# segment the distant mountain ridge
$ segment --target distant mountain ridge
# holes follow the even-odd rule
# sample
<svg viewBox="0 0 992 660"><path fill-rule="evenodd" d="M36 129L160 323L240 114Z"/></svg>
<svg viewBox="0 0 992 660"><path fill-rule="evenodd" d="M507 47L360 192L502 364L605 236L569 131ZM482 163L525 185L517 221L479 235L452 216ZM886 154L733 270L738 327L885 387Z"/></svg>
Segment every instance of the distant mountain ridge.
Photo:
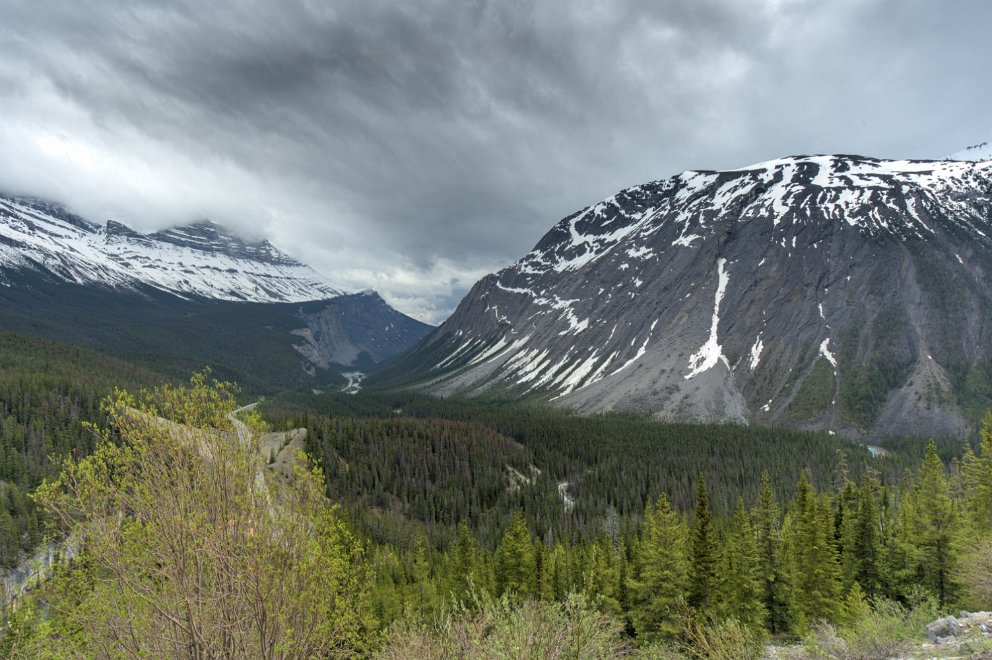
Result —
<svg viewBox="0 0 992 660"><path fill-rule="evenodd" d="M414 345L433 328L390 307L376 292L344 293L316 271L281 252L267 241L248 242L208 221L143 235L116 221L96 225L56 205L33 200L0 196L0 329L78 344L180 376L209 364L223 377L237 380L256 393L287 389L322 389L342 386L342 371L368 370Z"/></svg>
<svg viewBox="0 0 992 660"><path fill-rule="evenodd" d="M851 155L792 156L730 171L691 171L623 191L561 220L518 262L478 282L447 321L380 380L402 383L442 395L499 393L542 399L586 411L635 410L672 419L750 421L867 435L964 433L992 398L992 317L992 162L890 161Z"/></svg>
<svg viewBox="0 0 992 660"><path fill-rule="evenodd" d="M37 268L67 282L134 289L139 284L182 296L196 295L215 299L260 302L294 302L332 298L344 293L312 269L284 254L267 241L247 242L211 222L202 222L148 234L141 234L120 223L111 221L102 226L92 223L57 206L34 200L0 197L0 269Z"/></svg>
<svg viewBox="0 0 992 660"><path fill-rule="evenodd" d="M962 161L977 161L992 160L992 144L987 141L966 148L950 156L948 159Z"/></svg>

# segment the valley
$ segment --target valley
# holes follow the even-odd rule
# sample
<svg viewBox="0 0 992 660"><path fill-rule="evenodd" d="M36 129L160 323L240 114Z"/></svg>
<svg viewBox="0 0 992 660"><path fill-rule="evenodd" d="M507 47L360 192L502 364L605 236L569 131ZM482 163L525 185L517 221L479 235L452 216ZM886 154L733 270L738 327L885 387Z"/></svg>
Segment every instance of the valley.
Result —
<svg viewBox="0 0 992 660"><path fill-rule="evenodd" d="M90 648L91 638L139 648L113 631L130 619L97 606L109 584L150 632L171 621L167 607L195 608L204 622L226 609L184 588L190 570L184 550L152 567L148 538L170 553L172 538L199 545L212 567L201 588L290 613L303 600L341 630L312 641L346 645L349 654L412 657L451 634L498 649L503 629L523 629L547 618L561 631L580 623L606 656L701 657L699 649L722 644L736 657L829 657L862 643L909 655L928 652L922 629L956 607L985 607L992 444L988 376L992 357L992 242L992 172L987 161L889 161L853 156L799 156L728 171L693 171L625 190L559 221L523 259L478 281L437 329L395 310L374 290L348 294L266 242L247 242L208 222L142 235L118 223L97 226L52 203L0 197L0 563L11 606L0 651L23 657ZM350 610L337 610L298 582L293 598L242 586L260 576L281 585L284 560L349 594ZM985 648L975 626L940 638L954 650ZM236 638L217 629L217 643L252 649L252 624L242 623ZM151 604L146 574L175 601ZM273 554L264 568L245 548ZM72 636L81 620L94 637Z"/></svg>
<svg viewBox="0 0 992 660"><path fill-rule="evenodd" d="M738 0L365 1L0 2L0 658L248 660L937 660L992 659L992 120L990 1Z"/></svg>

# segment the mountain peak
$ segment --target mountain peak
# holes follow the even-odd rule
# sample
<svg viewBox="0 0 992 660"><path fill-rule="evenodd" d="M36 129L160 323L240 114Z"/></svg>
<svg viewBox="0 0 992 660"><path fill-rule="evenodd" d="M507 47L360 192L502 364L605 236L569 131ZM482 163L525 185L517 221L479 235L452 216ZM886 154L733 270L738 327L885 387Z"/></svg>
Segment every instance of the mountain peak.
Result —
<svg viewBox="0 0 992 660"><path fill-rule="evenodd" d="M126 225L117 221L109 220L105 223L104 232L108 238L117 237L124 237L130 239L136 239L142 237L140 233L132 229Z"/></svg>
<svg viewBox="0 0 992 660"><path fill-rule="evenodd" d="M970 146L948 157L950 159L960 161L985 161L992 160L992 144L987 141Z"/></svg>
<svg viewBox="0 0 992 660"><path fill-rule="evenodd" d="M868 434L959 432L970 424L957 402L973 395L961 391L961 364L992 363L992 290L984 274L992 269L992 162L886 160L853 155L799 155L725 171L696 170L626 189L561 220L520 261L478 282L446 323L395 369L419 375L427 389L441 394L499 391L539 397L585 411L634 410L676 419L756 421ZM975 324L964 325L954 316L967 309Z"/></svg>
<svg viewBox="0 0 992 660"><path fill-rule="evenodd" d="M246 241L233 232L209 220L202 220L194 223L157 232L148 236L153 240L200 252L219 254L235 258L251 260L278 265L297 266L301 264L276 248L266 240L256 241Z"/></svg>
<svg viewBox="0 0 992 660"><path fill-rule="evenodd" d="M179 295L262 302L294 302L332 298L342 293L315 271L285 254L266 241L246 241L211 221L202 221L149 234L141 234L119 222L109 221L101 227L48 202L0 196L0 269L30 268L43 271L57 278L75 283L128 288L147 286Z"/></svg>

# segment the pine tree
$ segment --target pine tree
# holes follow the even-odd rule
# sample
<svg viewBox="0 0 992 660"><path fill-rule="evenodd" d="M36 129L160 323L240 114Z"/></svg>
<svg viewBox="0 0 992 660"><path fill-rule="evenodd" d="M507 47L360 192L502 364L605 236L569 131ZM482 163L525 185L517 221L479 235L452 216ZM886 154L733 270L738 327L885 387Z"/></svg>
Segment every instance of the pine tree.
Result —
<svg viewBox="0 0 992 660"><path fill-rule="evenodd" d="M699 473L698 480L696 506L692 531L691 583L688 602L691 606L702 609L710 608L713 588L716 578L715 568L717 555L716 539L709 506L707 489L703 475Z"/></svg>
<svg viewBox="0 0 992 660"><path fill-rule="evenodd" d="M732 618L753 629L761 628L767 616L767 612L762 602L763 585L759 571L759 559L755 533L748 515L744 508L743 499L738 499L738 507L720 550L720 558L716 592L716 609L722 616Z"/></svg>
<svg viewBox="0 0 992 660"><path fill-rule="evenodd" d="M879 482L873 470L869 470L865 475L860 489L857 516L854 527L855 533L852 553L855 560L855 580L869 597L874 597L879 594L881 587L881 532L881 523L878 499Z"/></svg>
<svg viewBox="0 0 992 660"><path fill-rule="evenodd" d="M689 563L688 554L688 534L685 524L671 508L666 497L661 494L656 505L648 505L641 531L641 535L636 544L631 575L628 581L628 591L630 602L630 615L638 637L649 640L676 633L676 628L673 622L686 595Z"/></svg>
<svg viewBox="0 0 992 660"><path fill-rule="evenodd" d="M496 556L496 580L498 593L523 596L535 595L537 587L537 567L533 541L522 515L518 511L513 514L510 526L504 535L499 545Z"/></svg>
<svg viewBox="0 0 992 660"><path fill-rule="evenodd" d="M840 568L834 538L834 519L827 498L817 498L804 473L797 488L796 511L797 518L792 546L795 553L796 581L796 609L801 621L807 625L819 620L835 621L840 610Z"/></svg>
<svg viewBox="0 0 992 660"><path fill-rule="evenodd" d="M956 567L956 550L954 546L957 519L954 502L951 498L945 469L937 453L935 442L931 440L921 466L919 482L915 493L921 530L919 541L920 551L920 575L923 585L931 590L943 606L952 601L956 593L953 571Z"/></svg>
<svg viewBox="0 0 992 660"><path fill-rule="evenodd" d="M792 587L782 543L782 534L779 508L772 489L770 478L766 470L762 476L758 502L755 512L756 543L758 558L758 573L761 584L761 601L767 613L766 628L774 634L785 632L791 626Z"/></svg>

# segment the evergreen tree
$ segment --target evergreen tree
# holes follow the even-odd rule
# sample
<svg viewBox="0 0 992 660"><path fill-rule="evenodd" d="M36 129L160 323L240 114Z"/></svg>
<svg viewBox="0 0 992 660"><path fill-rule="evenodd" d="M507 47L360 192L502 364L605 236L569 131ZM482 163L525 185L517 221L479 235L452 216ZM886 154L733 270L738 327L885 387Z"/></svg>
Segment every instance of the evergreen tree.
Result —
<svg viewBox="0 0 992 660"><path fill-rule="evenodd" d="M628 593L630 601L630 615L638 637L649 640L676 633L674 619L684 601L688 585L686 578L689 566L687 532L685 524L676 512L672 510L666 497L661 494L656 505L648 505L639 538L635 548L632 574L628 581Z"/></svg>
<svg viewBox="0 0 992 660"><path fill-rule="evenodd" d="M863 479L859 494L859 502L855 524L855 533L853 547L853 555L855 567L854 577L864 593L871 597L877 596L881 588L881 556L882 552L881 541L882 530L878 499L879 484L874 471L868 470Z"/></svg>
<svg viewBox="0 0 992 660"><path fill-rule="evenodd" d="M422 530L416 537L411 564L410 591L410 602L418 612L425 613L433 612L439 604L435 582L431 570L430 552L425 535Z"/></svg>
<svg viewBox="0 0 992 660"><path fill-rule="evenodd" d="M615 613L619 613L620 606L616 591L618 583L618 568L614 558L614 553L611 540L608 536L602 536L589 546L583 574L583 593L590 598L591 602L595 603L604 611Z"/></svg>
<svg viewBox="0 0 992 660"><path fill-rule="evenodd" d="M965 445L965 452L961 462L961 477L964 505L968 518L968 522L978 534L987 534L992 527L992 410L984 416L980 437L979 453L976 455L971 449L970 445Z"/></svg>
<svg viewBox="0 0 992 660"><path fill-rule="evenodd" d="M755 533L748 515L744 508L743 499L739 498L737 509L720 551L719 571L717 581L717 610L722 616L733 618L745 625L754 629L762 628L768 612L762 602L763 586L759 570L759 559Z"/></svg>
<svg viewBox="0 0 992 660"><path fill-rule="evenodd" d="M755 512L756 545L758 558L758 573L761 584L761 600L767 615L766 626L774 635L788 630L790 626L790 614L792 607L792 587L786 559L787 554L783 552L781 524L779 508L773 492L769 475L765 471L762 476L758 502Z"/></svg>
<svg viewBox="0 0 992 660"><path fill-rule="evenodd" d="M496 580L498 592L521 596L534 596L537 588L537 566L533 540L522 515L518 511L513 514L511 523L499 545L496 556Z"/></svg>
<svg viewBox="0 0 992 660"><path fill-rule="evenodd" d="M844 488L850 481L850 472L845 451L841 449L836 449L836 459L832 481L833 492L837 494L841 493Z"/></svg>
<svg viewBox="0 0 992 660"><path fill-rule="evenodd" d="M848 590L856 579L859 559L856 552L857 520L859 501L859 490L853 482L847 481L841 487L836 496L836 503L834 517L834 534L841 564L841 575L844 589Z"/></svg>
<svg viewBox="0 0 992 660"><path fill-rule="evenodd" d="M476 542L472 535L466 522L462 521L458 527L458 534L455 545L451 552L449 590L450 594L460 601L465 601L469 596L472 590L480 591L486 588L480 570L480 551Z"/></svg>
<svg viewBox="0 0 992 660"><path fill-rule="evenodd" d="M921 528L918 542L920 549L920 578L923 585L932 591L942 605L950 604L957 592L953 574L956 565L956 550L954 546L957 519L954 502L951 498L945 469L937 453L936 445L931 439L920 469L920 478L915 494L918 517Z"/></svg>
<svg viewBox="0 0 992 660"><path fill-rule="evenodd" d="M804 473L797 488L795 537L792 544L795 554L796 582L796 610L801 622L807 626L818 620L835 621L840 611L840 568L834 540L834 520L827 497L817 498Z"/></svg>
<svg viewBox="0 0 992 660"><path fill-rule="evenodd" d="M914 501L910 493L906 493L898 499L894 519L888 529L882 555L881 571L884 590L887 596L904 602L908 601L918 578L920 559L920 549L918 545L919 525Z"/></svg>
<svg viewBox="0 0 992 660"><path fill-rule="evenodd" d="M698 478L697 495L692 532L691 583L688 602L693 607L704 609L709 608L711 604L713 587L716 579L716 540L709 506L708 495L704 477L700 472Z"/></svg>

